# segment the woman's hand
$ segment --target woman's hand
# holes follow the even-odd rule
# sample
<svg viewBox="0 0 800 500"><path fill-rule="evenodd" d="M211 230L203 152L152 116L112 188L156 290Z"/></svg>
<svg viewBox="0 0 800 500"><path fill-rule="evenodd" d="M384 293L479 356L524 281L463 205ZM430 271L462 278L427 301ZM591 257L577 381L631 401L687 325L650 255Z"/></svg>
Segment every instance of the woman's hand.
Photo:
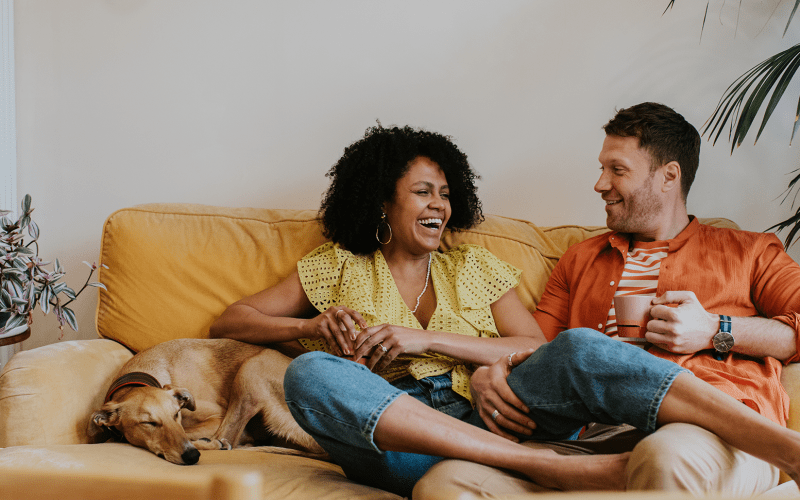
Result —
<svg viewBox="0 0 800 500"><path fill-rule="evenodd" d="M483 366L477 369L471 377L471 391L476 408L487 427L494 433L516 442L520 440L504 431L505 428L529 436L537 425L526 415L529 410L508 385L507 380L512 368L523 362L535 351L531 349L526 351L512 354L501 358L491 365Z"/></svg>
<svg viewBox="0 0 800 500"><path fill-rule="evenodd" d="M362 331L367 328L367 323L358 311L350 308L339 306L333 306L311 320L311 327L313 331L308 338L324 340L335 355L349 357L355 352L354 345L358 333L356 324Z"/></svg>
<svg viewBox="0 0 800 500"><path fill-rule="evenodd" d="M402 354L423 354L429 350L431 337L430 333L421 330L386 324L382 324L364 329L358 334L355 344L355 352L354 359L357 363L362 357L366 360L364 364L371 370L377 372L385 368L398 356Z"/></svg>

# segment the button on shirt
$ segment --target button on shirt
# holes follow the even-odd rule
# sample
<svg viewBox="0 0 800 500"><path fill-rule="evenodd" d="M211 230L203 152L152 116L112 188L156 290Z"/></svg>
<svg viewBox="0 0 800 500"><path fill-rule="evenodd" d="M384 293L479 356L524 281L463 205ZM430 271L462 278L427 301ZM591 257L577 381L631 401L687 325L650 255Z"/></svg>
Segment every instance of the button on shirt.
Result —
<svg viewBox="0 0 800 500"><path fill-rule="evenodd" d="M786 254L776 235L717 228L701 224L693 216L689 225L669 243L668 256L663 260L658 282L657 297L670 290L693 291L707 312L734 316L761 316L774 319L790 326L798 333L800 329L800 267ZM534 315L548 340L552 340L563 330L581 327L588 327L603 331L615 290L613 283L619 283L630 241L625 234L610 232L589 239L568 249L556 265ZM789 399L780 382L782 363L773 358L757 359L734 353L722 361L714 360L712 348L688 355L674 354L652 346L650 353L671 360L695 373L698 377L746 404L771 420L784 425L788 417ZM787 362L800 359L797 354Z"/></svg>

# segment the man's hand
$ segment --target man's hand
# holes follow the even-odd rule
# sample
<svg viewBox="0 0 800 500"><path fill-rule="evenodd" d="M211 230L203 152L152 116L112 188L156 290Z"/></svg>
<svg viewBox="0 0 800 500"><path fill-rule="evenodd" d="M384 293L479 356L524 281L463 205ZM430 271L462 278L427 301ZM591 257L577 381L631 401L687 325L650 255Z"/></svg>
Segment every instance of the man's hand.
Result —
<svg viewBox="0 0 800 500"><path fill-rule="evenodd" d="M712 338L718 332L719 324L719 316L706 311L692 291L669 291L654 299L650 314L653 319L648 322L646 337L648 341L671 352L679 354L689 354L713 347Z"/></svg>
<svg viewBox="0 0 800 500"><path fill-rule="evenodd" d="M507 383L507 378L513 367L518 365L527 359L535 350L531 349L523 352L516 353L512 356L504 356L491 365L481 367L476 370L471 379L471 391L476 408L483 421L492 432L515 442L519 441L516 437L504 431L504 428L523 434L530 435L537 426L526 414L529 410L520 399L516 396ZM492 415L495 411L499 412L494 419Z"/></svg>

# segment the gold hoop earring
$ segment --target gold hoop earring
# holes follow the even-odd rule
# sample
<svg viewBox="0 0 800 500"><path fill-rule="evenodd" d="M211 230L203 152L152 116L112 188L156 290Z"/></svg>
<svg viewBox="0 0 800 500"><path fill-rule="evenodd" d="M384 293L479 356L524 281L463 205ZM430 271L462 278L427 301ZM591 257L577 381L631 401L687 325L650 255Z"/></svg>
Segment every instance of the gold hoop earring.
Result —
<svg viewBox="0 0 800 500"><path fill-rule="evenodd" d="M391 241L392 237L392 230L390 224L387 222L385 213L382 213L381 220L378 225L376 231L376 240L382 245L386 245ZM380 231L383 224L388 228L389 236L388 240L384 242L380 240Z"/></svg>

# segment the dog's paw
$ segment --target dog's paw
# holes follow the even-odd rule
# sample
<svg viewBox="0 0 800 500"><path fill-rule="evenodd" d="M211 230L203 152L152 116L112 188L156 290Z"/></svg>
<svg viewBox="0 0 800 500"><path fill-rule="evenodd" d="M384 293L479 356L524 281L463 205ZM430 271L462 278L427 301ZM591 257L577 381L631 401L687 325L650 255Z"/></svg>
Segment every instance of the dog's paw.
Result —
<svg viewBox="0 0 800 500"><path fill-rule="evenodd" d="M191 442L197 449L204 450L229 450L233 448L228 441L229 440L223 439L222 440L211 438L200 438Z"/></svg>

